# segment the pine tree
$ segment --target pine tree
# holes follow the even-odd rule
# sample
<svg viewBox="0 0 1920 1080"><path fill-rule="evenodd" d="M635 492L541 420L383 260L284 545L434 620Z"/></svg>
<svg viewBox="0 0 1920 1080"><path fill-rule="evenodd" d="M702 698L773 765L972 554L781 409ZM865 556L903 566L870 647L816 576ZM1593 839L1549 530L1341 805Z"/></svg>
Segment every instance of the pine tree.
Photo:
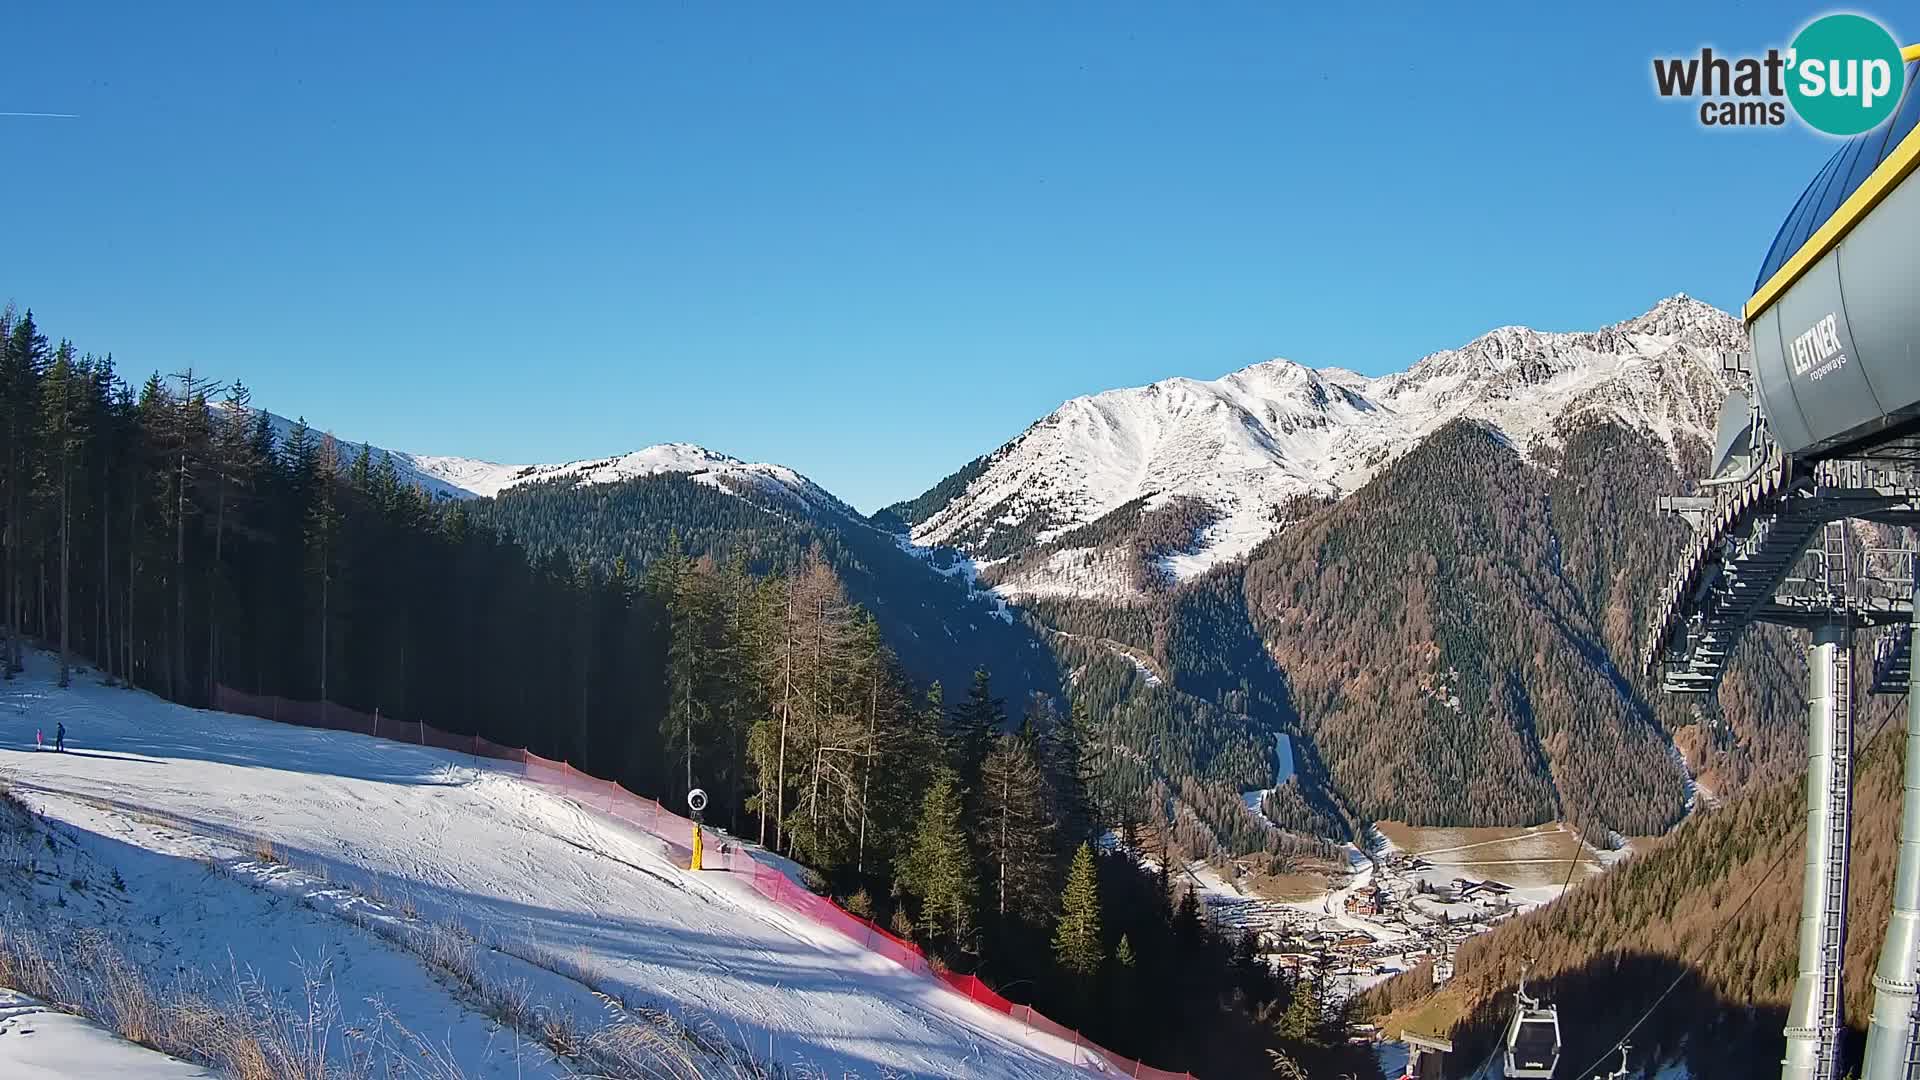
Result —
<svg viewBox="0 0 1920 1080"><path fill-rule="evenodd" d="M1061 913L1055 929L1053 942L1057 962L1062 969L1084 981L1098 974L1104 955L1101 933L1101 915L1095 859L1090 845L1083 843L1075 852L1061 904Z"/></svg>
<svg viewBox="0 0 1920 1080"><path fill-rule="evenodd" d="M979 799L981 813L977 824L999 916L1035 924L1043 924L1055 892L1053 867L1055 822L1052 800L1031 745L1019 736L1000 735L982 765Z"/></svg>
<svg viewBox="0 0 1920 1080"><path fill-rule="evenodd" d="M10 679L21 666L21 632L26 603L23 592L27 521L32 473L34 433L40 377L48 358L48 340L36 325L31 309L13 321L0 358L0 435L6 443L5 477L5 622L7 629L5 676Z"/></svg>
<svg viewBox="0 0 1920 1080"><path fill-rule="evenodd" d="M166 422L159 432L168 455L169 506L167 510L173 530L173 622L168 638L168 693L178 701L187 691L187 577L186 520L194 508L189 495L207 456L209 426L208 397L216 389L210 380L201 380L191 367L173 377L181 386L170 411L163 414Z"/></svg>
<svg viewBox="0 0 1920 1080"><path fill-rule="evenodd" d="M40 385L41 424L40 439L45 457L44 482L56 511L59 552L59 587L60 661L58 685L65 689L70 683L71 621L71 563L73 508L73 474L86 445L86 370L75 360L73 343L62 341Z"/></svg>
<svg viewBox="0 0 1920 1080"><path fill-rule="evenodd" d="M1309 978L1301 977L1294 980L1287 1008L1276 1023L1275 1031L1282 1040L1296 1046L1318 1046L1323 1040L1323 1017L1318 986Z"/></svg>
<svg viewBox="0 0 1920 1080"><path fill-rule="evenodd" d="M250 389L237 380L228 387L221 410L214 420L211 447L215 503L214 556L209 568L207 678L207 692L210 698L221 676L219 658L223 614L227 606L224 594L231 589L226 582L225 542L228 505L237 492L247 490L260 463L255 450L256 429Z"/></svg>
<svg viewBox="0 0 1920 1080"><path fill-rule="evenodd" d="M668 662L668 708L662 719L662 732L667 749L678 751L686 791L695 786L696 757L711 725L710 705L716 664L719 606L711 575L700 572L692 560L685 558L675 535L669 554L656 562L649 575L649 589L667 610L669 637Z"/></svg>
<svg viewBox="0 0 1920 1080"><path fill-rule="evenodd" d="M1205 936L1205 924L1201 916L1198 897L1193 888L1188 887L1182 893L1175 915L1173 924L1177 941L1183 949L1192 950L1199 948Z"/></svg>
<svg viewBox="0 0 1920 1080"><path fill-rule="evenodd" d="M1054 791L1060 825L1059 836L1069 847L1094 839L1107 824L1097 804L1095 793L1096 775L1091 753L1094 737L1086 703L1083 698L1076 696L1066 717L1060 720L1046 733L1042 745L1049 780Z"/></svg>
<svg viewBox="0 0 1920 1080"><path fill-rule="evenodd" d="M921 928L931 936L945 936L951 943L963 940L971 929L977 890L969 844L961 826L962 808L958 786L952 775L942 775L926 793L912 845L897 869L897 882L902 891L919 897L922 903Z"/></svg>
<svg viewBox="0 0 1920 1080"><path fill-rule="evenodd" d="M975 672L968 696L954 715L952 725L952 750L961 783L971 791L977 789L981 768L996 736L1005 730L1007 718L1003 700L993 697L990 672L983 668Z"/></svg>
<svg viewBox="0 0 1920 1080"><path fill-rule="evenodd" d="M308 567L317 591L318 620L317 625L318 675L319 696L323 705L329 700L330 654L334 616L332 603L338 563L341 516L337 500L338 470L338 445L330 434L322 439L315 457L312 500L306 518L306 540Z"/></svg>

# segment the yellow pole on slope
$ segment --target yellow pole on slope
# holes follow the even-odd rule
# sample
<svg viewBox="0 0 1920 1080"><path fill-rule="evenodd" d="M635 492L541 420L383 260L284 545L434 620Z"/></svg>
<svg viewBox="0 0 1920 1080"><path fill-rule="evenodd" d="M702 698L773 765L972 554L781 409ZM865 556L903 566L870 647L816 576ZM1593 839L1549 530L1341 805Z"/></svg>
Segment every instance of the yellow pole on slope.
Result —
<svg viewBox="0 0 1920 1080"><path fill-rule="evenodd" d="M707 806L708 798L703 789L695 788L688 792L687 801L693 820L693 837L690 870L699 871L703 869L702 813Z"/></svg>

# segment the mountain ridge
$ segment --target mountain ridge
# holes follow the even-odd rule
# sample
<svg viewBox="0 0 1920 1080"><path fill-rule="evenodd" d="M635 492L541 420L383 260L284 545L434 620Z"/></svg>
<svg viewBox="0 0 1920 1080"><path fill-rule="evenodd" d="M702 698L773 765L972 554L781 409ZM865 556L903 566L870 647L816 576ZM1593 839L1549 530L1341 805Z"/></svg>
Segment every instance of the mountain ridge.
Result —
<svg viewBox="0 0 1920 1080"><path fill-rule="evenodd" d="M954 547L980 564L989 581L1010 598L1053 595L1135 598L1139 590L1102 588L1074 578L1070 568L1099 556L1093 548L1063 547L1049 564L995 571L1009 557L1049 545L1137 499L1150 511L1183 496L1206 504L1213 518L1183 550L1158 555L1159 576L1171 583L1245 556L1289 519L1290 498L1343 499L1452 418L1482 420L1524 453L1557 444L1563 420L1584 415L1608 416L1653 435L1674 456L1681 436L1709 437L1726 383L1715 354L1738 346L1742 334L1734 318L1681 292L1632 317L1593 331L1541 331L1515 326L1497 327L1456 348L1426 354L1403 371L1370 377L1339 367L1312 368L1286 359L1267 360L1211 380L1176 378L1074 398L920 497L887 508L910 526L916 544Z"/></svg>

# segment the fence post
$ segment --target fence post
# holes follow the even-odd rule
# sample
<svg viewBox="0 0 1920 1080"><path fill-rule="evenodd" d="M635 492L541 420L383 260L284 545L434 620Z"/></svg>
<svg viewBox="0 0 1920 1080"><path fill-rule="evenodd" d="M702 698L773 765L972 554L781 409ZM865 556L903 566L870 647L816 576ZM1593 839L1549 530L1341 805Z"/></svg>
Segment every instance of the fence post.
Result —
<svg viewBox="0 0 1920 1080"><path fill-rule="evenodd" d="M478 747L479 737L476 732L473 737L473 750L472 754L474 766L477 768L478 758Z"/></svg>
<svg viewBox="0 0 1920 1080"><path fill-rule="evenodd" d="M379 708L377 705L373 715L373 737L377 739L379 736Z"/></svg>

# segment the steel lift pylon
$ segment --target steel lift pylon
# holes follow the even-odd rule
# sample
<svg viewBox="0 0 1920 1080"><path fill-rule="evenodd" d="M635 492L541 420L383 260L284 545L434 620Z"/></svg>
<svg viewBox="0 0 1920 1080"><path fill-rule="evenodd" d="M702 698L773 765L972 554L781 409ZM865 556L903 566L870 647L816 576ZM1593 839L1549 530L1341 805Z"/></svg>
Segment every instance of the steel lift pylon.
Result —
<svg viewBox="0 0 1920 1080"><path fill-rule="evenodd" d="M1748 626L1765 623L1808 631L1806 830L1797 976L1785 1029L1782 1080L1840 1080L1847 908L1854 722L1853 640L1859 629L1897 627L1883 642L1873 690L1898 693L1913 681L1911 631L1916 599L1915 557L1911 551L1861 551L1848 530L1850 518L1906 527L1920 525L1919 459L1835 458L1813 462L1788 459L1769 439L1764 415L1752 408L1739 438L1727 438L1702 495L1663 500L1663 508L1683 515L1695 529L1650 630L1648 666L1662 665L1667 692L1712 695ZM1893 922L1875 979L1876 997L1863 1080L1920 1080L1920 1014L1915 1014L1916 984L1920 984L1920 738L1911 739ZM1899 569L1882 575L1870 564L1893 556ZM1920 732L1909 698L1909 730Z"/></svg>

